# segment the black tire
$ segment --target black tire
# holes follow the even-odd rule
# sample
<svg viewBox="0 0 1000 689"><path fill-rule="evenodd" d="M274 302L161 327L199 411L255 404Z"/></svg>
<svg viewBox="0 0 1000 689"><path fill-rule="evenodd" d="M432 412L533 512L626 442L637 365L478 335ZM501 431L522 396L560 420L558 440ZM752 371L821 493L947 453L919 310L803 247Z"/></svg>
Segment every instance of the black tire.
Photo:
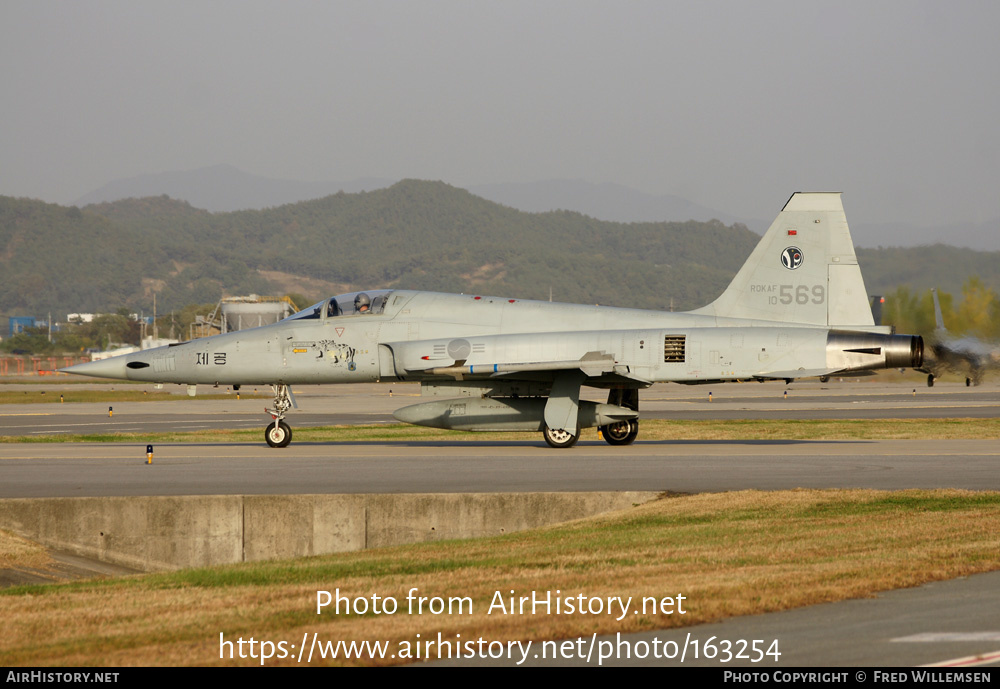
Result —
<svg viewBox="0 0 1000 689"><path fill-rule="evenodd" d="M639 428L638 419L632 419L601 427L600 428L602 436L609 445L616 446L628 445L634 442L637 437Z"/></svg>
<svg viewBox="0 0 1000 689"><path fill-rule="evenodd" d="M543 430L543 436L548 445L554 448L568 448L573 446L579 439L580 433L572 434L564 430L552 430L546 425Z"/></svg>
<svg viewBox="0 0 1000 689"><path fill-rule="evenodd" d="M928 374L927 381L927 386L929 387L933 387L935 378L933 374Z"/></svg>
<svg viewBox="0 0 1000 689"><path fill-rule="evenodd" d="M966 387L967 387L971 386L972 382L971 378L966 377Z"/></svg>
<svg viewBox="0 0 1000 689"><path fill-rule="evenodd" d="M279 448L285 447L291 442L292 436L292 432L289 426L282 421L276 421L266 427L265 434L265 440L270 447Z"/></svg>

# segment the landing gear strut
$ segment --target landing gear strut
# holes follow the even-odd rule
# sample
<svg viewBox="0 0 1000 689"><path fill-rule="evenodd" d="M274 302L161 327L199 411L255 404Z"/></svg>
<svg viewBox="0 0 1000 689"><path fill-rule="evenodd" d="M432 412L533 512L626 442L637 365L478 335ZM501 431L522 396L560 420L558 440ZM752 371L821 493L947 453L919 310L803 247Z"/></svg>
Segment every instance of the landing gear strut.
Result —
<svg viewBox="0 0 1000 689"><path fill-rule="evenodd" d="M543 438L549 446L555 448L570 448L577 442L580 436L580 430L578 420L580 388L586 376L581 370L569 370L558 372L554 377L551 393L545 403L543 414Z"/></svg>
<svg viewBox="0 0 1000 689"><path fill-rule="evenodd" d="M288 411L295 405L290 388L284 384L270 385L274 394L274 399L272 403L272 408L265 408L266 412L271 415L274 420L265 430L265 440L270 447L282 448L287 446L292 440L292 432L290 428L283 420Z"/></svg>

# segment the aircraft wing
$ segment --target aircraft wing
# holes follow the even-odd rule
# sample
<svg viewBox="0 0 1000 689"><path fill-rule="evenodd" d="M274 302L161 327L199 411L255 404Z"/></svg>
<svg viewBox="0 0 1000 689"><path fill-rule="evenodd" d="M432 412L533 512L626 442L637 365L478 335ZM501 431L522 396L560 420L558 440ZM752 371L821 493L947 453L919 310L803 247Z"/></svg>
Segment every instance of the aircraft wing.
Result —
<svg viewBox="0 0 1000 689"><path fill-rule="evenodd" d="M531 359L499 355L494 347L475 347L464 341L425 341L392 343L384 345L392 351L397 374L409 376L450 377L456 380L507 379L542 380L551 379L557 372L579 370L588 378L601 378L603 383L614 382L645 386L651 385L651 381L635 376L627 365L617 363L612 355L605 351L593 350L572 358Z"/></svg>

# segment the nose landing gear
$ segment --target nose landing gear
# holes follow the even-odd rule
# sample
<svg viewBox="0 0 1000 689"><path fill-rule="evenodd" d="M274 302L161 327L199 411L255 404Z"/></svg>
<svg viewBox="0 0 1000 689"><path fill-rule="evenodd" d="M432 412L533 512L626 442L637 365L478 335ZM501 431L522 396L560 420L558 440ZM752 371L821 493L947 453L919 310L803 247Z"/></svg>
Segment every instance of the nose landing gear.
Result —
<svg viewBox="0 0 1000 689"><path fill-rule="evenodd" d="M281 448L285 447L291 442L292 432L290 428L283 420L290 408L297 407L290 388L284 384L270 385L274 393L273 408L265 408L266 412L271 415L274 420L265 430L265 440L270 447Z"/></svg>

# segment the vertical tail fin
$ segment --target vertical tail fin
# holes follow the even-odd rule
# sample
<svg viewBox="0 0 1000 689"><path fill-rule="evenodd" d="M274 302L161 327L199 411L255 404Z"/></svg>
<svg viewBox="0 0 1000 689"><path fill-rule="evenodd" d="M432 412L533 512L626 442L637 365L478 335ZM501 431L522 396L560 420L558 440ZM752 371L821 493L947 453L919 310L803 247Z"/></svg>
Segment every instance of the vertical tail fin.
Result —
<svg viewBox="0 0 1000 689"><path fill-rule="evenodd" d="M839 193L800 193L792 195L739 272L721 296L712 303L693 312L715 316L832 327L849 327L870 328L874 321Z"/></svg>
<svg viewBox="0 0 1000 689"><path fill-rule="evenodd" d="M931 288L931 290L934 308L936 324L936 329L939 331L946 331L943 321L943 317L936 288Z"/></svg>

